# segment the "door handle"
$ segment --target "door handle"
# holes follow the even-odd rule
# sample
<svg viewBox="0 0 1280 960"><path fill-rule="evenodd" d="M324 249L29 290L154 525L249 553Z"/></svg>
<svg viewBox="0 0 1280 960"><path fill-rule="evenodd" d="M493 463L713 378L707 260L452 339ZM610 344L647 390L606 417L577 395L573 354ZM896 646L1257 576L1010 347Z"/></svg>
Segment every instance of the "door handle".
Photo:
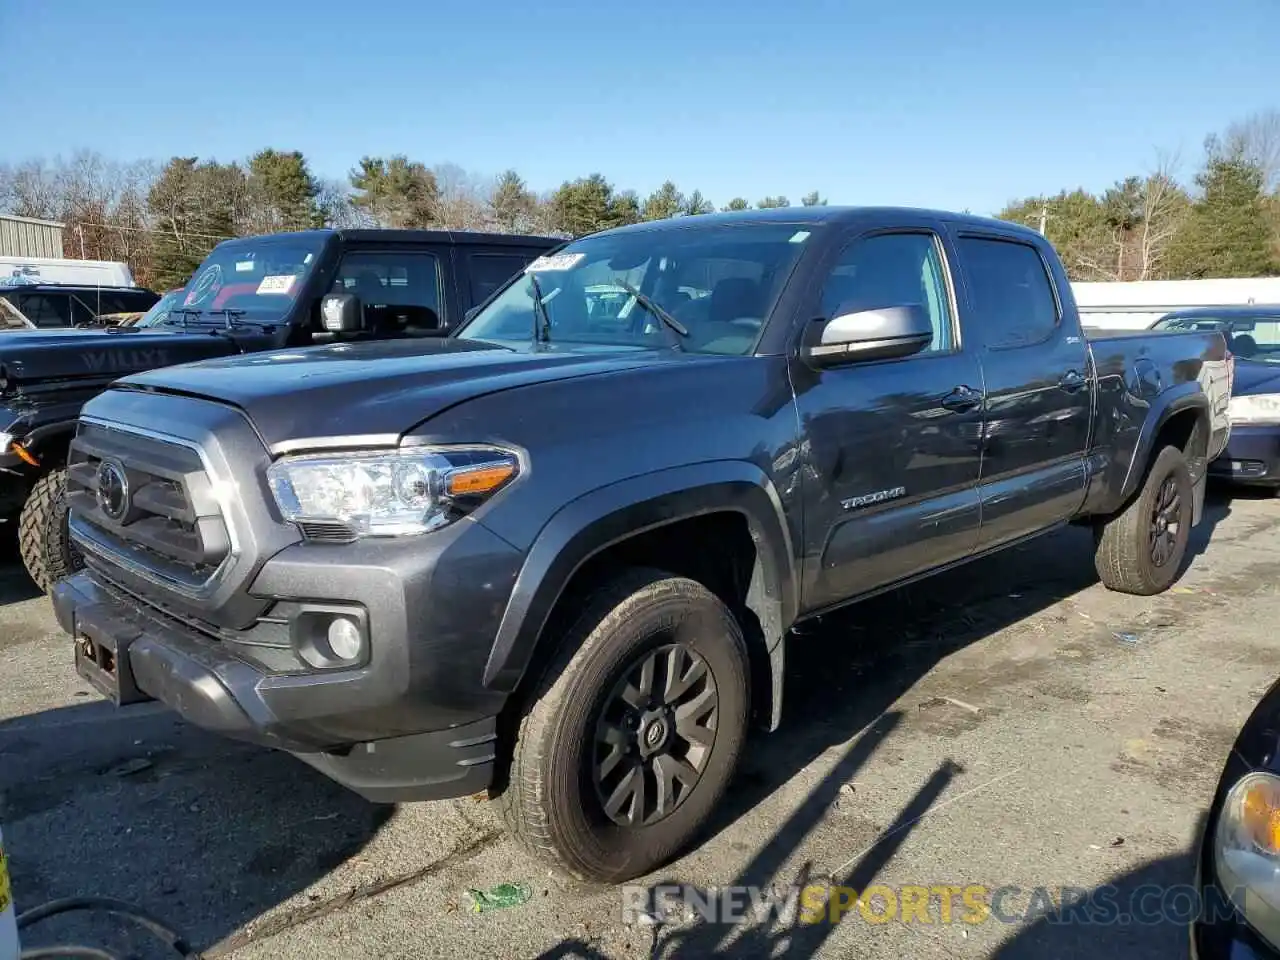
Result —
<svg viewBox="0 0 1280 960"><path fill-rule="evenodd" d="M1082 388L1086 382L1085 378L1076 370L1069 370L1060 378L1059 383L1060 388L1068 392L1075 392Z"/></svg>
<svg viewBox="0 0 1280 960"><path fill-rule="evenodd" d="M960 385L941 398L940 405L945 409L958 412L969 410L981 404L984 398L981 392L966 385Z"/></svg>

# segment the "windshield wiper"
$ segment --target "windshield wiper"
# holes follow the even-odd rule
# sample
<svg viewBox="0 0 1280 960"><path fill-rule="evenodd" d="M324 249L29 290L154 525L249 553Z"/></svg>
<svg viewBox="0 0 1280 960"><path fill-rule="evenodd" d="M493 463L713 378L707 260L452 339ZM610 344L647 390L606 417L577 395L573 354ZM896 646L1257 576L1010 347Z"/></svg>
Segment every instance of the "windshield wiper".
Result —
<svg viewBox="0 0 1280 960"><path fill-rule="evenodd" d="M166 325L180 325L185 329L189 319L199 317L202 313L201 309L185 307L172 308L169 315L162 323ZM176 314L181 320L176 322L173 318Z"/></svg>
<svg viewBox="0 0 1280 960"><path fill-rule="evenodd" d="M616 278L612 281L632 296L639 305L660 321L665 328L682 337L686 338L690 336L688 328L663 308L627 280ZM671 339L673 349L683 351L679 340Z"/></svg>
<svg viewBox="0 0 1280 960"><path fill-rule="evenodd" d="M543 300L541 287L534 273L530 272L528 276L534 295L533 318L534 322L532 334L534 343L549 343L551 339L550 334L551 322Z"/></svg>

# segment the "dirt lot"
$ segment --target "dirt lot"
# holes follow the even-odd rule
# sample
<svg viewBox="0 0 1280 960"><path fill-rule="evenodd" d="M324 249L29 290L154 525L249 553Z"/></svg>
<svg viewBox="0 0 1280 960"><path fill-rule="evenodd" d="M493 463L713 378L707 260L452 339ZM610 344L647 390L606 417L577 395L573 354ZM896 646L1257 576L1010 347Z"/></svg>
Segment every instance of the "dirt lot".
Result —
<svg viewBox="0 0 1280 960"><path fill-rule="evenodd" d="M1144 884L1185 883L1199 816L1236 729L1280 670L1280 500L1216 497L1195 538L1192 566L1174 592L1150 600L1113 596L1096 585L1086 532L1071 529L926 583L870 601L791 644L785 728L753 742L730 800L701 847L648 882L790 884L799 877L828 875L857 888L882 884L1018 886L1005 912L1025 908L1031 888L1115 884L1121 896ZM70 894L112 894L141 902L185 929L209 956L315 958L466 956L571 958L700 957L717 950L748 956L972 957L1178 956L1186 953L1186 929L1177 923L1086 926L1010 923L869 922L855 910L838 925L624 925L620 892L558 885L519 858L482 802L471 800L390 808L368 806L289 757L219 740L148 706L115 713L78 681L47 605L11 566L0 573L0 807L19 907ZM466 889L517 880L533 884L535 899L519 907L480 915L468 912ZM107 942L109 927L51 925L26 945L75 936Z"/></svg>

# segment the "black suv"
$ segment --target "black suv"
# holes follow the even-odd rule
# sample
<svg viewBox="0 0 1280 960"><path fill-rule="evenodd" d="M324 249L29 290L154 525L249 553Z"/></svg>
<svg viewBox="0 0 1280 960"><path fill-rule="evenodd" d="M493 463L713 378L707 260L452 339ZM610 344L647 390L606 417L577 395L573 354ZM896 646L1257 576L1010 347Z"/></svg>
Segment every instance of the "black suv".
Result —
<svg viewBox="0 0 1280 960"><path fill-rule="evenodd" d="M41 590L80 566L80 557L68 541L64 492L67 449L82 405L124 374L209 358L327 343L443 336L462 322L464 315L533 259L563 241L545 237L407 230L366 229L346 231L318 230L227 240L217 246L196 270L164 321L146 326L106 326L97 330L20 330L0 334L0 517L19 515L20 550L28 572ZM46 289L28 286L12 292L23 306ZM114 312L136 309L133 304L107 303L105 289L99 305ZM321 315L321 300L340 302L339 316ZM144 310L159 298L148 292Z"/></svg>

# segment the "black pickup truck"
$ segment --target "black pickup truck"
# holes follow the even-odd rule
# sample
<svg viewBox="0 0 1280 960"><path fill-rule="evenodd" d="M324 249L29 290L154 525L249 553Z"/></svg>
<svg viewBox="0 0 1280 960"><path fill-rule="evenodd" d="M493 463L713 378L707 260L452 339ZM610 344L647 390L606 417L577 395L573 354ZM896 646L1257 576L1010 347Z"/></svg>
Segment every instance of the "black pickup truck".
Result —
<svg viewBox="0 0 1280 960"><path fill-rule="evenodd" d="M1207 464L1227 443L1230 358L1220 333L1152 333L1086 340L1061 262L1041 235L1005 222L913 210L810 208L680 218L598 233L537 259L446 339L292 349L129 375L87 405L68 459L72 530L88 568L56 585L52 601L82 674L120 705L156 698L207 729L292 753L373 801L401 801L493 792L518 840L554 867L575 876L616 882L651 870L690 842L730 783L752 718L770 730L779 725L785 641L798 621L1074 522L1095 530L1097 573L1110 589L1152 595L1174 582L1202 505ZM348 309L341 295L323 307L337 317Z"/></svg>
<svg viewBox="0 0 1280 960"><path fill-rule="evenodd" d="M441 336L533 258L564 241L540 237L400 230L317 230L223 241L200 266L165 322L145 327L12 331L0 336L0 520L18 518L20 551L27 570L41 590L79 566L80 557L67 537L64 491L67 447L82 405L122 374L205 358L336 341ZM323 295L337 291L354 297L344 328L323 320L318 306ZM20 288L28 310L35 301L34 288ZM149 293L149 306L160 297Z"/></svg>

